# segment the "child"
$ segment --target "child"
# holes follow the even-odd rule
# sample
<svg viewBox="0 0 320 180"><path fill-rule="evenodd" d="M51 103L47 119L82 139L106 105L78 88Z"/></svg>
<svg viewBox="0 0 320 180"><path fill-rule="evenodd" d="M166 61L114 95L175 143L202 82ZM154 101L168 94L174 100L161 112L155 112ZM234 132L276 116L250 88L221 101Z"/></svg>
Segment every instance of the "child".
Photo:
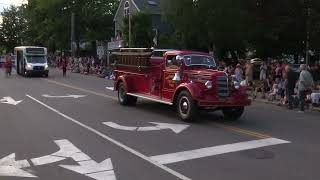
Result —
<svg viewBox="0 0 320 180"><path fill-rule="evenodd" d="M272 101L276 99L276 96L279 90L278 86L279 85L275 83L272 87L272 89L268 96L268 98L271 102Z"/></svg>

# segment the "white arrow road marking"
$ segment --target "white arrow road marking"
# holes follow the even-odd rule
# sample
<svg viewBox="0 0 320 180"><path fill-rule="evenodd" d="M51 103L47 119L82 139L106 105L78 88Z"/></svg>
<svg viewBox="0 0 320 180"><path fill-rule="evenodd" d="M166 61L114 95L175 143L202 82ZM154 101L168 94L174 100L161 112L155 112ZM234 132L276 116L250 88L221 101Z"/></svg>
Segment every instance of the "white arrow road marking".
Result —
<svg viewBox="0 0 320 180"><path fill-rule="evenodd" d="M21 168L25 168L30 167L30 165L27 160L23 160L17 161L15 159L15 153L13 153L8 156L1 159L0 160L0 176L15 177L27 177L34 178L38 177L34 175L21 169Z"/></svg>
<svg viewBox="0 0 320 180"><path fill-rule="evenodd" d="M97 180L116 180L116 178L111 160L112 159L107 159L100 163L98 163L90 158L89 156L84 153L69 141L67 140L56 140L55 143L59 146L60 150L50 155L45 156L37 158L31 159L31 162L36 166L38 166L58 162L64 160L70 157L80 165L58 165L61 167L81 174Z"/></svg>
<svg viewBox="0 0 320 180"><path fill-rule="evenodd" d="M11 154L1 159L0 160L0 166L13 166L19 168L23 168L30 167L30 165L27 160L23 160L17 161L15 159L16 156L14 152L13 154Z"/></svg>
<svg viewBox="0 0 320 180"><path fill-rule="evenodd" d="M22 100L18 101L15 101L13 98L9 97L2 97L4 98L0 99L0 103L5 104L15 105L15 106L22 102Z"/></svg>
<svg viewBox="0 0 320 180"><path fill-rule="evenodd" d="M179 124L172 124L164 123L150 122L151 124L155 124L156 126L138 127L123 126L113 122L103 122L103 124L115 129L121 130L132 131L154 131L170 129L171 130L177 134L181 133L183 131L189 127L189 125Z"/></svg>
<svg viewBox="0 0 320 180"><path fill-rule="evenodd" d="M137 127L132 127L126 126L122 126L116 123L110 122L103 122L103 124L115 129L122 130L131 131L135 131L139 128Z"/></svg>
<svg viewBox="0 0 320 180"><path fill-rule="evenodd" d="M107 91L108 90L114 91L114 87L106 87Z"/></svg>
<svg viewBox="0 0 320 180"><path fill-rule="evenodd" d="M57 162L64 160L67 158L71 158L75 160L76 161L81 161L90 160L91 158L82 152L68 140L56 140L58 141L53 141L59 146L60 150L59 151L52 154L41 157L31 159L31 162L36 166L37 166L54 163Z"/></svg>
<svg viewBox="0 0 320 180"><path fill-rule="evenodd" d="M59 96L54 96L45 94L41 96L44 96L42 97L51 98L72 98L76 99L85 97L88 95L73 95Z"/></svg>
<svg viewBox="0 0 320 180"><path fill-rule="evenodd" d="M20 169L12 166L0 166L0 176L13 177L21 177L32 178L36 178L38 177L34 175Z"/></svg>
<svg viewBox="0 0 320 180"><path fill-rule="evenodd" d="M193 150L174 153L155 156L150 157L150 158L159 163L164 165L167 164L177 163L178 162L190 160L207 157L217 155L234 152L246 150L259 148L269 146L283 144L290 143L289 141L273 138L268 138L266 139L256 140L245 142L236 143L232 144L217 146L205 148Z"/></svg>
<svg viewBox="0 0 320 180"><path fill-rule="evenodd" d="M59 166L67 169L87 176L97 180L115 180L116 178L113 170L113 166L111 160L112 159L106 159L106 160L100 163L98 163L92 160L87 161L83 161L79 162L79 166L67 165L61 165Z"/></svg>
<svg viewBox="0 0 320 180"><path fill-rule="evenodd" d="M114 171L106 171L104 172L100 172L89 174L87 174L87 176L97 180L116 180L116 177Z"/></svg>

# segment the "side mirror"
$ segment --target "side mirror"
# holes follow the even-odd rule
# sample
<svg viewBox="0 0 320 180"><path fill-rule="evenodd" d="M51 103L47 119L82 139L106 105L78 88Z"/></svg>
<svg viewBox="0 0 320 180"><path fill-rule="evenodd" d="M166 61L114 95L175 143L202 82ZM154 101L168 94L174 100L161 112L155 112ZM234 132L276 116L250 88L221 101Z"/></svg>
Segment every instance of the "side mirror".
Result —
<svg viewBox="0 0 320 180"><path fill-rule="evenodd" d="M179 72L175 73L175 75L173 79L171 80L178 82L182 81L181 80L181 77Z"/></svg>

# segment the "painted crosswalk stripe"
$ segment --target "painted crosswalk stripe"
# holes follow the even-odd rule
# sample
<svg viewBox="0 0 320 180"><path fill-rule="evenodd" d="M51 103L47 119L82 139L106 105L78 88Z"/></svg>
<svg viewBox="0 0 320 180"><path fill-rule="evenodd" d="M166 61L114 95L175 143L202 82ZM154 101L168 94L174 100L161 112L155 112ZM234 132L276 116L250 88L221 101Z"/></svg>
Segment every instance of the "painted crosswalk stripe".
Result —
<svg viewBox="0 0 320 180"><path fill-rule="evenodd" d="M248 150L253 149L270 146L289 143L291 142L274 138L266 138L268 139L263 139L250 141L231 144L216 146L204 148L193 150L180 152L161 155L160 155L149 157L153 160L159 163L164 165L166 164L170 164L179 162L184 161L196 159L213 156L223 154L240 151Z"/></svg>

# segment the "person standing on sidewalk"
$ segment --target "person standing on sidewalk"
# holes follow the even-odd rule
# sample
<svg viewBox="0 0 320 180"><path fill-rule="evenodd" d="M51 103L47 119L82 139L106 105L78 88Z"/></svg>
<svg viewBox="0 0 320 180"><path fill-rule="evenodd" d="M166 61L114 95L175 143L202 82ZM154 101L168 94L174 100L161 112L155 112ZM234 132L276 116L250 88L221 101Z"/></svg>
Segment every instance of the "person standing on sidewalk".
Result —
<svg viewBox="0 0 320 180"><path fill-rule="evenodd" d="M300 71L301 71L298 84L299 97L300 103L300 111L303 112L304 112L305 108L305 99L308 91L311 90L311 89L313 85L313 79L311 74L308 70L307 72L307 66L304 64L303 63L300 67Z"/></svg>
<svg viewBox="0 0 320 180"><path fill-rule="evenodd" d="M245 67L245 76L247 85L251 87L253 82L253 65L249 62L251 61L248 61Z"/></svg>
<svg viewBox="0 0 320 180"><path fill-rule="evenodd" d="M262 81L266 79L267 75L267 66L265 62L263 62L260 67L260 81Z"/></svg>
<svg viewBox="0 0 320 180"><path fill-rule="evenodd" d="M235 77L237 81L237 82L241 82L243 79L243 71L240 64L237 64L236 66L235 73Z"/></svg>
<svg viewBox="0 0 320 180"><path fill-rule="evenodd" d="M10 57L11 56L6 56L5 60L6 58L5 65L5 69L6 77L7 77L11 76L12 68L12 61Z"/></svg>
<svg viewBox="0 0 320 180"><path fill-rule="evenodd" d="M63 77L66 77L66 73L68 64L67 59L65 56L62 56L61 60L61 64L63 73Z"/></svg>
<svg viewBox="0 0 320 180"><path fill-rule="evenodd" d="M290 65L287 65L285 68L286 87L286 95L288 99L288 107L291 111L293 109L294 101L293 97L294 93L294 91L296 84L297 80L295 76L295 74L292 69Z"/></svg>

